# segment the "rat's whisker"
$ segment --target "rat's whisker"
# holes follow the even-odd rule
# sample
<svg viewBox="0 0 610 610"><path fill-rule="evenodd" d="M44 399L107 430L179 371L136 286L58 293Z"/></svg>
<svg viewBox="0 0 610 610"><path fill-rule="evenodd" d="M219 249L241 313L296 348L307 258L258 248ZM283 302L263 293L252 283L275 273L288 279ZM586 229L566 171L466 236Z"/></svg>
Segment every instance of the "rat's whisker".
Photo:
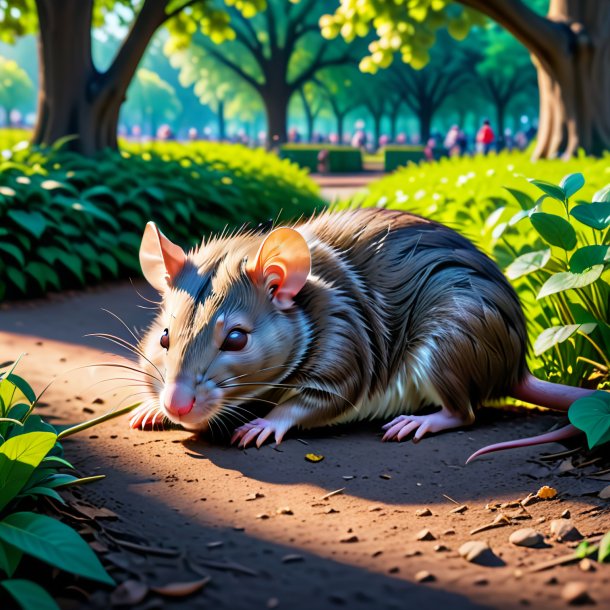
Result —
<svg viewBox="0 0 610 610"><path fill-rule="evenodd" d="M123 327L127 330L137 343L140 341L141 337L138 337L120 316L110 310L103 308L102 309L102 310L112 316L123 325Z"/></svg>
<svg viewBox="0 0 610 610"><path fill-rule="evenodd" d="M106 333L94 333L86 336L102 338L112 342L143 358L145 360L158 372L161 380L164 381L163 373L159 369L144 353L140 348L131 344L127 341L119 337Z"/></svg>
<svg viewBox="0 0 610 610"><path fill-rule="evenodd" d="M106 367L121 368L135 372L144 375L162 383L164 383L164 380L157 377L151 373L137 368L118 363L97 363L97 364L81 366L76 369L81 368Z"/></svg>

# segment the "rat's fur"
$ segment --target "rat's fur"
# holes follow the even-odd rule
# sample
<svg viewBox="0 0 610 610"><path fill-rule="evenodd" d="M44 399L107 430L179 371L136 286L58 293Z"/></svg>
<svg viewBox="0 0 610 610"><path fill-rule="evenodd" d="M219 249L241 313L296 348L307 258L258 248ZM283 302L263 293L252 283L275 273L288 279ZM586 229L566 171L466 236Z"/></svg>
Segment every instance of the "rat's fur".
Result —
<svg viewBox="0 0 610 610"><path fill-rule="evenodd" d="M214 239L186 257L186 262L164 294L161 311L142 342L143 353L165 374L165 382L183 378L197 386L195 409L179 422L193 428L202 428L216 415L255 396L279 405L272 411L285 413L288 426L314 427L358 419L415 413L427 406L442 406L464 424L474 421L473 409L486 400L506 396L524 380L527 336L523 314L516 293L493 261L458 234L445 226L405 213L375 208L323 214L296 226L311 251L311 274L289 310L275 308L265 287L255 285L247 273L245 261L252 260L266 235L247 233ZM230 318L251 330L249 352L221 352L213 337L219 323L224 328ZM168 328L171 344L167 353L158 345L163 329ZM152 383L155 394L162 394L161 381ZM141 362L154 375L151 364Z"/></svg>

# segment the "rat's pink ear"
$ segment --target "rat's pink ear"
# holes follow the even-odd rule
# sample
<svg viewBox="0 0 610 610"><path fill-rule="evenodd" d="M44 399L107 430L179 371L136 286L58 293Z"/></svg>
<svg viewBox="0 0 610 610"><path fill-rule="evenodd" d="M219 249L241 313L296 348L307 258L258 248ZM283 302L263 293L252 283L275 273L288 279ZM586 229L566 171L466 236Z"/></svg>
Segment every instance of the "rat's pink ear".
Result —
<svg viewBox="0 0 610 610"><path fill-rule="evenodd" d="M140 247L139 256L140 264L145 278L151 285L161 293L165 292L173 280L181 270L186 260L186 255L182 249L162 234L153 222L147 222Z"/></svg>
<svg viewBox="0 0 610 610"><path fill-rule="evenodd" d="M263 284L271 293L274 304L281 309L289 309L293 304L293 299L303 287L311 270L311 256L309 248L303 236L297 230L282 227L274 230L265 238L255 257L247 266L247 271L254 283Z"/></svg>

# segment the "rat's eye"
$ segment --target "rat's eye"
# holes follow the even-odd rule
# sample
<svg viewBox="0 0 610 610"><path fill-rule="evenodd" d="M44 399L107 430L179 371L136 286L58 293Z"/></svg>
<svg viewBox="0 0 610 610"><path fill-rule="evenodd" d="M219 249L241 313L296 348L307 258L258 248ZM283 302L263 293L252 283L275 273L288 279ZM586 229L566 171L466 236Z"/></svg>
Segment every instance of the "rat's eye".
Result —
<svg viewBox="0 0 610 610"><path fill-rule="evenodd" d="M220 348L223 351L239 351L243 349L246 345L248 340L248 334L242 329L237 328L229 332Z"/></svg>
<svg viewBox="0 0 610 610"><path fill-rule="evenodd" d="M167 350L169 349L170 342L169 339L169 334L168 329L165 329L160 339L160 343L161 347Z"/></svg>

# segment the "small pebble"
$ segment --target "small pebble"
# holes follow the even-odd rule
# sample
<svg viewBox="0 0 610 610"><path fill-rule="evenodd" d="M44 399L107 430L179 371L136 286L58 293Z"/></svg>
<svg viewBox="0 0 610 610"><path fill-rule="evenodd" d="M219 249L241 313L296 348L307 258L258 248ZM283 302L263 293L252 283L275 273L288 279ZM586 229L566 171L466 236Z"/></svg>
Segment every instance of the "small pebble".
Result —
<svg viewBox="0 0 610 610"><path fill-rule="evenodd" d="M570 519L555 519L551 521L550 526L551 535L557 540L561 542L564 541L572 541L581 540L583 537Z"/></svg>
<svg viewBox="0 0 610 610"><path fill-rule="evenodd" d="M434 551L437 552L443 552L451 550L446 546L442 544L439 544L434 546Z"/></svg>
<svg viewBox="0 0 610 610"><path fill-rule="evenodd" d="M338 513L341 511L335 509L331 507L329 507L324 510L325 514L329 514Z"/></svg>
<svg viewBox="0 0 610 610"><path fill-rule="evenodd" d="M447 536L450 535L455 535L455 533L456 533L454 529L448 529L444 531L443 530L443 535Z"/></svg>
<svg viewBox="0 0 610 610"><path fill-rule="evenodd" d="M561 596L563 600L572 605L578 605L591 604L595 603L589 594L586 583L578 581L573 581L566 584L562 589Z"/></svg>
<svg viewBox="0 0 610 610"><path fill-rule="evenodd" d="M274 597L267 599L267 602L266 607L269 609L274 609L278 607L279 605L279 599Z"/></svg>
<svg viewBox="0 0 610 610"><path fill-rule="evenodd" d="M423 508L425 509L419 509L415 511L415 516L420 517L432 516L432 511L428 508Z"/></svg>
<svg viewBox="0 0 610 610"><path fill-rule="evenodd" d="M584 572L588 572L593 571L595 570L595 566L592 560L588 558L583 558L579 563L579 568Z"/></svg>
<svg viewBox="0 0 610 610"><path fill-rule="evenodd" d="M530 547L534 547L540 545L543 540L543 535L532 528L524 528L512 532L509 538L509 542L517 546Z"/></svg>
<svg viewBox="0 0 610 610"><path fill-rule="evenodd" d="M252 493L247 495L245 499L247 501L253 501L260 498L264 498L265 497L264 494L257 492L256 493Z"/></svg>
<svg viewBox="0 0 610 610"><path fill-rule="evenodd" d="M374 558L377 557L383 554L383 551L381 550L375 550L370 556Z"/></svg>
<svg viewBox="0 0 610 610"><path fill-rule="evenodd" d="M416 536L416 539L420 541L427 541L436 540L436 538L432 532L430 530L426 529L421 529Z"/></svg>
<svg viewBox="0 0 610 610"><path fill-rule="evenodd" d="M555 576L551 576L544 581L544 584L549 585L555 585L559 583L559 581L557 577Z"/></svg>
<svg viewBox="0 0 610 610"><path fill-rule="evenodd" d="M260 513L255 517L258 519L265 520L270 518L270 516L266 513Z"/></svg>
<svg viewBox="0 0 610 610"><path fill-rule="evenodd" d="M211 542L206 544L208 545L206 545L208 549L213 549L221 547L225 544L224 543L223 541L215 541Z"/></svg>
<svg viewBox="0 0 610 610"><path fill-rule="evenodd" d="M387 474L380 474L379 477L385 480L389 480L391 479L391 475Z"/></svg>
<svg viewBox="0 0 610 610"><path fill-rule="evenodd" d="M381 511L384 508L381 506L377 505L373 505L368 508L368 511L371 512Z"/></svg>
<svg viewBox="0 0 610 610"><path fill-rule="evenodd" d="M561 514L560 517L564 519L570 519L571 517L571 513L569 509L565 509Z"/></svg>
<svg viewBox="0 0 610 610"><path fill-rule="evenodd" d="M529 494L527 497L520 501L522 506L527 506L535 503L538 502L539 498L537 498L537 496L533 494Z"/></svg>
<svg viewBox="0 0 610 610"><path fill-rule="evenodd" d="M479 586L485 586L489 584L489 580L487 578L483 577L477 577L473 582L474 585Z"/></svg>
<svg viewBox="0 0 610 610"><path fill-rule="evenodd" d="M294 514L292 510L288 507L280 507L282 508L278 508L276 512L277 514L286 515L292 515Z"/></svg>
<svg viewBox="0 0 610 610"><path fill-rule="evenodd" d="M487 543L480 541L468 541L460 546L458 550L460 556L470 562L482 565L490 565L497 564L498 560L497 556L493 552Z"/></svg>
<svg viewBox="0 0 610 610"><path fill-rule="evenodd" d="M351 480L355 478L355 476L351 475L344 475L346 476L342 476L343 480L347 481Z"/></svg>
<svg viewBox="0 0 610 610"><path fill-rule="evenodd" d="M393 566L387 571L391 574L399 573L400 572L400 568L397 566Z"/></svg>
<svg viewBox="0 0 610 610"><path fill-rule="evenodd" d="M459 514L463 513L468 510L468 506L466 505L461 505L454 508L449 511L450 514Z"/></svg>
<svg viewBox="0 0 610 610"><path fill-rule="evenodd" d="M429 572L425 570L420 570L422 571L417 572L414 577L417 583L418 582L431 582L436 580L435 576Z"/></svg>
<svg viewBox="0 0 610 610"><path fill-rule="evenodd" d="M405 553L404 557L408 558L422 555L422 553L420 550L414 549L412 550L410 550Z"/></svg>
<svg viewBox="0 0 610 610"><path fill-rule="evenodd" d="M357 535L353 535L349 536L346 536L338 540L342 543L354 543L359 541L359 539Z"/></svg>

